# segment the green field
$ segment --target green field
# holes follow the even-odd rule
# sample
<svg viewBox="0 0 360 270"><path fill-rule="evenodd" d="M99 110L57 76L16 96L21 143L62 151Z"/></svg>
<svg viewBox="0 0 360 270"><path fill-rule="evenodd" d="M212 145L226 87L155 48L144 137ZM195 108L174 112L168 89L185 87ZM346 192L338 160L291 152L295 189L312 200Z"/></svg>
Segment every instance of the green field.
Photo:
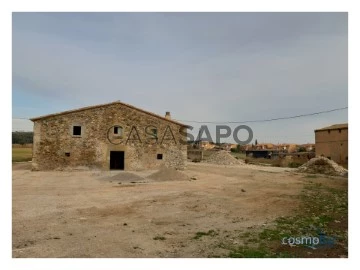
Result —
<svg viewBox="0 0 360 270"><path fill-rule="evenodd" d="M282 159L276 159L260 158L246 157L246 153L239 153L233 152L231 153L235 158L244 160L247 163L257 165L271 166L278 167L285 167L296 168L308 161L305 159L294 159L290 161L290 160L286 163L284 163Z"/></svg>
<svg viewBox="0 0 360 270"><path fill-rule="evenodd" d="M231 152L232 155L236 158L244 160L246 159L246 154L245 153Z"/></svg>
<svg viewBox="0 0 360 270"><path fill-rule="evenodd" d="M20 162L31 161L32 159L32 148L12 148L12 162Z"/></svg>

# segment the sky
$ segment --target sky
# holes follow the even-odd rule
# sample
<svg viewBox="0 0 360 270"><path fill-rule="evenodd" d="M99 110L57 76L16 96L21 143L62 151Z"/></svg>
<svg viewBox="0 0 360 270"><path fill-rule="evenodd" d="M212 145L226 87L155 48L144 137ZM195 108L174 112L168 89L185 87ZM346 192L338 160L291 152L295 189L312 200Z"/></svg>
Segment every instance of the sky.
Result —
<svg viewBox="0 0 360 270"><path fill-rule="evenodd" d="M33 130L32 122L28 118L119 100L161 115L171 111L172 118L194 127L191 133L196 136L201 124L190 121L220 122L258 120L314 113L348 106L348 13L12 13L12 104L13 130ZM305 143L314 142L314 129L348 121L348 110L285 120L247 124L253 131L253 141L277 143ZM215 141L215 124L209 124L208 128ZM239 132L239 140L246 140L247 132ZM235 142L231 137L221 142ZM232 131L238 125L231 124Z"/></svg>

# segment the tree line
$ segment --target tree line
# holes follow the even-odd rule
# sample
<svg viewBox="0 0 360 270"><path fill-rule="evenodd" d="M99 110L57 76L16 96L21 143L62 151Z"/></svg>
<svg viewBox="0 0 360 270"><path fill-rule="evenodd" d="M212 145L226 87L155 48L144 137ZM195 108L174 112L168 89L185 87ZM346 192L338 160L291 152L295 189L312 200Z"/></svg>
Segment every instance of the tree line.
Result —
<svg viewBox="0 0 360 270"><path fill-rule="evenodd" d="M17 131L13 132L12 133L12 144L22 144L20 145L27 144L32 144L33 142L33 132Z"/></svg>

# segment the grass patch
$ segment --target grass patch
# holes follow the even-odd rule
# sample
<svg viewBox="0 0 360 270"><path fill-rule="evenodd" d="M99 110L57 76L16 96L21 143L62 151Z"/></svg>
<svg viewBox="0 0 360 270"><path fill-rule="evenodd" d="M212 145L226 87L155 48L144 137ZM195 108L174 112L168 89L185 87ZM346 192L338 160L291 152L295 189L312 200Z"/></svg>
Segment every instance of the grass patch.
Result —
<svg viewBox="0 0 360 270"><path fill-rule="evenodd" d="M289 168L296 168L300 167L303 163L295 162L289 162L288 165Z"/></svg>
<svg viewBox="0 0 360 270"><path fill-rule="evenodd" d="M209 230L208 232L197 232L193 238L194 239L199 239L204 236L215 236L219 234L213 230Z"/></svg>
<svg viewBox="0 0 360 270"><path fill-rule="evenodd" d="M235 157L236 159L240 159L245 160L246 158L246 154L244 153L231 152L231 155Z"/></svg>
<svg viewBox="0 0 360 270"><path fill-rule="evenodd" d="M286 252L282 252L277 254L275 254L270 251L263 248L258 248L260 249L255 248L245 247L241 247L237 249L230 252L229 255L230 258L272 258L276 256L276 257L281 258L289 258L293 257L292 255Z"/></svg>
<svg viewBox="0 0 360 270"><path fill-rule="evenodd" d="M32 159L32 148L12 148L12 162L22 162L31 161Z"/></svg>
<svg viewBox="0 0 360 270"><path fill-rule="evenodd" d="M257 249L245 247L240 247L242 248L239 248L230 252L229 257L232 258L265 258L269 257L270 254L266 251L261 249Z"/></svg>
<svg viewBox="0 0 360 270"><path fill-rule="evenodd" d="M295 161L287 162L286 159L282 158L274 158L270 159L266 158L259 158L249 157L245 158L245 164L251 164L263 166L282 167L298 168L299 167L302 165L308 161L306 159L302 160L300 159Z"/></svg>
<svg viewBox="0 0 360 270"><path fill-rule="evenodd" d="M264 228L257 232L247 232L243 233L239 236L245 244L240 246L229 246L229 252L228 257L233 258L246 258L303 257L337 257L341 255L347 255L347 220L348 214L347 189L343 188L331 188L323 184L310 181L305 185L300 197L302 204L293 216L289 216L277 218L272 226ZM320 237L321 234L334 240L333 245L329 247L319 246L314 250L304 245L298 245L294 247L280 244L283 238L306 236Z"/></svg>
<svg viewBox="0 0 360 270"><path fill-rule="evenodd" d="M258 158L248 157L247 159L246 157L245 163L250 164L258 165L262 166L266 166L281 167L281 159L276 159Z"/></svg>

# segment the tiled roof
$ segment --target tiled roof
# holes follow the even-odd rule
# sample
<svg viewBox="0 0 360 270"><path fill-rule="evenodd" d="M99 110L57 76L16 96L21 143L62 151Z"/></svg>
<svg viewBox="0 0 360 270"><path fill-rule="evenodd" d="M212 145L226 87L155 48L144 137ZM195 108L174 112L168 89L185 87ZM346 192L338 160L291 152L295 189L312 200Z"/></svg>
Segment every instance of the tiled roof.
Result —
<svg viewBox="0 0 360 270"><path fill-rule="evenodd" d="M72 110L70 110L58 113L50 114L38 117L33 118L29 119L34 122L38 120L61 115L70 114L76 112L92 109L109 106L109 105L120 104L127 107L141 112L158 118L162 120L168 121L175 124L185 127L189 127L189 126L179 122L169 119L153 113L144 110L128 104L119 101L115 101L110 103L95 105Z"/></svg>
<svg viewBox="0 0 360 270"><path fill-rule="evenodd" d="M345 124L336 124L329 126L319 129L315 130L315 132L318 131L327 130L342 129L348 129L348 123L343 123Z"/></svg>

